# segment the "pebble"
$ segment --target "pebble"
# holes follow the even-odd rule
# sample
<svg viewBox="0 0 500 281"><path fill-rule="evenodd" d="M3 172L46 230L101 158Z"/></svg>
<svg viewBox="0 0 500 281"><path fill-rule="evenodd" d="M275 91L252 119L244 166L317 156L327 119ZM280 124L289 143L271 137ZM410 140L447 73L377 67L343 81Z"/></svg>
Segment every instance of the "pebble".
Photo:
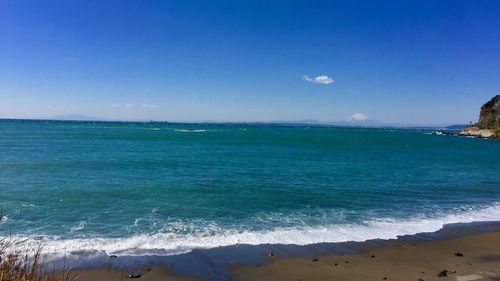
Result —
<svg viewBox="0 0 500 281"><path fill-rule="evenodd" d="M442 270L438 275L438 277L447 277L448 275L448 270Z"/></svg>

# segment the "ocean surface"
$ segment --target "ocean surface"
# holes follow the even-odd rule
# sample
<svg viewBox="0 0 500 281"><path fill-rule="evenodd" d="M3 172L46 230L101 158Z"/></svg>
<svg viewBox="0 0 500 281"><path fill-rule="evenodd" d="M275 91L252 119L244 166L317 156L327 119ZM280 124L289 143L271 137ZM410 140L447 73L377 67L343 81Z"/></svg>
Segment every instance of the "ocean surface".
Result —
<svg viewBox="0 0 500 281"><path fill-rule="evenodd" d="M349 128L252 124L190 124L0 120L0 206L3 216L0 226L0 237L24 245L43 242L45 252L56 255L80 250L118 255L170 255L188 252L194 249L239 244L281 243L302 245L321 242L362 241L375 238L394 238L399 235L439 230L445 223L500 220L500 141L432 135L426 130Z"/></svg>

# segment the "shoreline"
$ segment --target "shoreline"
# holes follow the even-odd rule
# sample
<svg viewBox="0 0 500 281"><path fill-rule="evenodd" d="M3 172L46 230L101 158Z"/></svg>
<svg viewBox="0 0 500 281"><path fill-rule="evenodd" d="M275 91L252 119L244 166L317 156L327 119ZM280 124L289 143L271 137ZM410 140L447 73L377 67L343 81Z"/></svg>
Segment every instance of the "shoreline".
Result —
<svg viewBox="0 0 500 281"><path fill-rule="evenodd" d="M496 136L495 135L495 131L492 129L477 129L475 130L468 128L465 129L460 131L440 130L436 130L431 132L432 135L440 135L449 136L464 137L469 138L482 139L499 140L500 138Z"/></svg>
<svg viewBox="0 0 500 281"><path fill-rule="evenodd" d="M389 245L366 247L363 251L352 254L337 254L323 255L312 259L300 258L293 258L277 259L260 266L236 265L232 266L231 271L235 280L243 281L308 280L341 280L350 281L373 280L415 280L419 281L442 280L470 281L477 280L500 280L500 232L486 232L455 238L451 238Z"/></svg>
<svg viewBox="0 0 500 281"><path fill-rule="evenodd" d="M263 271L268 273L276 271L273 276L274 280L288 279L292 276L279 276L279 272L290 272L285 267L296 268L307 271L320 265L327 266L320 262L311 267L311 261L315 259L330 261L335 257L346 256L358 261L366 253L370 251L388 251L388 258L400 256L399 247L407 248L427 244L435 244L435 247L450 247L446 241L463 241L464 245L470 244L469 239L481 242L494 240L498 238L498 245L490 255L500 257L500 221L494 222L480 222L449 224L437 231L401 236L396 239L381 240L375 239L362 242L321 243L302 246L294 245L267 244L263 245L237 245L206 249L195 250L189 253L172 256L125 256L121 257L103 256L78 260L65 260L66 264L81 274L77 280L85 281L90 280L116 280L127 279L130 274L143 280L271 280L262 275ZM407 266L416 263L406 252ZM340 271L346 273L356 276L354 272ZM319 276L315 276L316 280L324 280ZM460 249L450 249L448 251L460 251ZM423 257L421 253L416 257ZM405 258L401 261L405 264ZM486 238L476 238L481 236Z"/></svg>
<svg viewBox="0 0 500 281"><path fill-rule="evenodd" d="M83 258L90 259L106 258L112 255L123 257L168 256L182 255L188 253L194 249L211 249L244 244L257 246L262 245L292 245L303 246L317 244L331 244L349 241L356 242L362 242L374 239L395 239L399 236L410 235L427 232L434 232L451 223L468 223L476 221L497 221L500 217L500 204L496 202L479 207L467 207L451 212L441 212L434 216L417 216L406 219L374 219L361 222L301 227L278 228L261 231L243 230L239 231L235 229L200 228L200 234L194 235L172 235L169 231L149 234L132 235L123 237L108 238L104 237L63 238L46 236L25 236L21 235L3 236L19 247L36 248L41 242L44 246L44 253L48 260L52 261L62 259L78 261ZM205 234L210 232L210 236Z"/></svg>

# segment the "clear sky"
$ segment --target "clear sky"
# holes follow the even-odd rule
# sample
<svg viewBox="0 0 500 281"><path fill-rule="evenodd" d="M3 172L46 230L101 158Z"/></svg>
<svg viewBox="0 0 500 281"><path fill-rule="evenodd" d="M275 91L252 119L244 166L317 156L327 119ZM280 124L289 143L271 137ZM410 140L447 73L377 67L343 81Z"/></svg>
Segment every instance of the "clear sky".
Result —
<svg viewBox="0 0 500 281"><path fill-rule="evenodd" d="M249 121L314 119L325 121L371 118L379 121L416 124L449 124L476 121L481 104L500 92L500 1L471 0L467 1L248 1L125 1L79 1L1 0L0 5L0 117L26 118L78 114L110 119Z"/></svg>

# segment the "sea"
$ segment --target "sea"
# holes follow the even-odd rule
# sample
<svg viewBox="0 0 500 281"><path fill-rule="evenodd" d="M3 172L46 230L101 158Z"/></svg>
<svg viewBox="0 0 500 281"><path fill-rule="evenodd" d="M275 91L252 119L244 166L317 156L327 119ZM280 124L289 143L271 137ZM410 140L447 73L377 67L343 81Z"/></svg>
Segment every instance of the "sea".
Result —
<svg viewBox="0 0 500 281"><path fill-rule="evenodd" d="M0 238L25 247L43 243L43 251L54 256L85 251L121 256L162 255L177 255L195 250L242 244L283 244L304 245L326 242L361 241L378 238L389 239L404 235L435 231L450 223L500 220L500 141L433 134L427 129L365 128L268 124L213 124L195 123L51 121L43 120L0 120Z"/></svg>

